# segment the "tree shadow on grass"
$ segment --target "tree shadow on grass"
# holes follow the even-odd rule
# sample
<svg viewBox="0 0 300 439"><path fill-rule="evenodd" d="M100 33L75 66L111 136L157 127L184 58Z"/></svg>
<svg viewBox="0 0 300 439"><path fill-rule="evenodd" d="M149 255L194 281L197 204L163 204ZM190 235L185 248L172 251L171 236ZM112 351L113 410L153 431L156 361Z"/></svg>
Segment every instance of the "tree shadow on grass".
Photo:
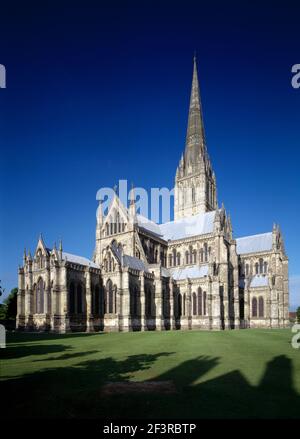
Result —
<svg viewBox="0 0 300 439"><path fill-rule="evenodd" d="M97 353L99 353L102 351L98 350L92 350L90 351L77 352L71 353L67 353L56 357L52 357L48 358L47 357L40 359L33 360L33 362L39 362L58 361L65 360L83 357Z"/></svg>
<svg viewBox="0 0 300 439"><path fill-rule="evenodd" d="M51 345L47 344L19 344L21 345L11 346L8 345L5 349L1 350L1 359L15 359L33 355L45 355L53 353L59 353L73 348L74 347L60 344L55 344Z"/></svg>
<svg viewBox="0 0 300 439"><path fill-rule="evenodd" d="M43 341L54 340L59 340L75 338L90 337L96 337L106 335L109 333L105 332L86 333L82 332L71 332L63 334L58 333L36 332L19 332L7 332L7 343L20 343L24 341L27 342Z"/></svg>
<svg viewBox="0 0 300 439"><path fill-rule="evenodd" d="M8 418L104 418L109 419L126 417L133 418L284 418L299 418L300 398L293 386L291 361L283 355L274 358L268 363L263 377L258 386L252 386L238 369L215 378L195 384L196 381L221 362L219 358L202 356L186 361L155 377L155 381L172 381L175 385L177 392L173 395L144 393L115 394L104 397L101 389L106 382L125 382L135 378L135 372L149 370L161 356L167 361L172 352L162 352L156 354L128 356L125 360L117 360L111 357L81 362L71 367L51 368L4 382L1 385L5 398L4 410Z"/></svg>
<svg viewBox="0 0 300 439"><path fill-rule="evenodd" d="M110 405L105 407L104 399L100 398L101 388L105 383L113 381L128 381L134 372L149 369L156 360L161 357L166 357L172 354L171 352L162 352L157 354L139 355L132 355L123 360L116 360L111 357L98 360L92 360L79 363L72 367L50 368L42 371L24 375L17 378L2 381L1 386L2 391L4 417L11 418L72 418L77 417L81 418L106 415L114 417L114 413L109 409Z"/></svg>
<svg viewBox="0 0 300 439"><path fill-rule="evenodd" d="M198 377L194 375L189 375L191 379L189 384L184 371L188 368L193 369L193 360L186 362L158 377L159 380L170 379L177 381L181 376L185 376L186 381L181 381L183 385L181 394L169 399L167 409L163 412L163 416L170 416L189 418L293 418L299 418L300 396L295 390L292 378L292 362L286 356L282 355L273 358L266 366L266 370L258 386L251 386L240 371L236 370L193 386L192 382ZM160 414L155 411L155 416Z"/></svg>

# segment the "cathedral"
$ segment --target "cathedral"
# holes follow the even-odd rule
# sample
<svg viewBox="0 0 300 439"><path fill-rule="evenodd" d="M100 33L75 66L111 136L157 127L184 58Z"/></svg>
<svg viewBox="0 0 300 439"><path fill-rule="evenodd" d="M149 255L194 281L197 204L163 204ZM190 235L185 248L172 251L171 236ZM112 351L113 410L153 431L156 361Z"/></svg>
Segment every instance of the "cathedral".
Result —
<svg viewBox="0 0 300 439"><path fill-rule="evenodd" d="M24 251L23 264L18 271L17 326L18 330L66 332L129 331L191 329L219 330L263 327L268 329L288 326L289 295L288 284L288 261L280 228L275 224L270 232L237 238L233 236L231 220L224 207L218 205L216 180L206 146L196 62L194 58L192 85L185 148L176 171L174 197L174 220L159 225L138 213L134 196L130 198L129 206L124 205L116 193L105 216L100 204L97 210L97 218L94 255L91 259L65 252L61 241L58 247L48 248L40 235L34 254Z"/></svg>

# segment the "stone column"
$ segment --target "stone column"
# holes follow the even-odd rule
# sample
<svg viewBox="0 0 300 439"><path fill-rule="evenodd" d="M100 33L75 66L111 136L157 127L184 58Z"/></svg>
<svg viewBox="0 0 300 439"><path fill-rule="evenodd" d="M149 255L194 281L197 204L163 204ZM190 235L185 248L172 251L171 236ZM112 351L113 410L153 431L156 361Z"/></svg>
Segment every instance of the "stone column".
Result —
<svg viewBox="0 0 300 439"><path fill-rule="evenodd" d="M44 302L44 309L45 319L46 329L50 329L51 324L50 320L51 308L51 300L50 296L51 292L50 279L50 274L49 267L46 268L45 279L45 283Z"/></svg>
<svg viewBox="0 0 300 439"><path fill-rule="evenodd" d="M145 292L144 283L145 281L143 272L141 272L140 277L140 310L141 326L141 330L146 330L147 328L146 322L145 307Z"/></svg>
<svg viewBox="0 0 300 439"><path fill-rule="evenodd" d="M155 322L156 330L163 330L164 328L163 324L162 305L162 280L159 278L155 280Z"/></svg>
<svg viewBox="0 0 300 439"><path fill-rule="evenodd" d="M221 321L220 308L220 287L222 288L224 286L220 286L219 283L218 281L213 281L212 284L212 321L211 325L213 330L218 330L222 329Z"/></svg>
<svg viewBox="0 0 300 439"><path fill-rule="evenodd" d="M235 284L233 294L234 292L234 327L235 329L239 329L240 327L240 315L239 296L239 288L238 284L237 287Z"/></svg>
<svg viewBox="0 0 300 439"><path fill-rule="evenodd" d="M250 312L249 299L250 301L248 286L248 278L245 282L244 295L244 328L246 328L250 327Z"/></svg>
<svg viewBox="0 0 300 439"><path fill-rule="evenodd" d="M54 331L59 331L60 323L60 315L62 314L61 309L60 297L59 282L59 274L60 274L58 265L55 262L55 265L52 274L53 272L53 286L52 290L51 311L51 329Z"/></svg>
<svg viewBox="0 0 300 439"><path fill-rule="evenodd" d="M230 300L228 296L228 284L226 283L220 286L219 287L219 291L220 311L220 320L222 320L221 309L222 303L223 305L223 313L224 313L223 317L224 321L224 329L230 329L231 325L230 324L232 317L230 314L230 310L231 306ZM220 321L220 324L222 324L222 321ZM232 300L234 300L233 297Z"/></svg>
<svg viewBox="0 0 300 439"><path fill-rule="evenodd" d="M122 314L120 314L119 319L120 330L125 331L130 331L132 327L131 326L130 303L130 297L129 274L128 269L129 268L125 267L122 276L122 290L120 293L121 304Z"/></svg>
<svg viewBox="0 0 300 439"><path fill-rule="evenodd" d="M91 277L90 268L86 266L85 275L85 281L86 301L86 331L89 332L94 332L94 326L92 308L92 300L91 281Z"/></svg>
<svg viewBox="0 0 300 439"><path fill-rule="evenodd" d="M25 306L24 304L25 312L25 326L27 330L32 330L33 328L33 314L34 310L33 299L33 278L32 273L31 266L32 265L28 264L27 281L27 286L25 292Z"/></svg>
<svg viewBox="0 0 300 439"><path fill-rule="evenodd" d="M70 331L69 312L69 298L67 286L67 270L66 266L62 266L61 270L60 271L60 324L59 331L63 333Z"/></svg>
<svg viewBox="0 0 300 439"><path fill-rule="evenodd" d="M25 308L24 304L25 296L25 287L24 272L23 268L19 268L18 273L18 283L17 304L17 308L16 325L16 329L24 329L24 314Z"/></svg>
<svg viewBox="0 0 300 439"><path fill-rule="evenodd" d="M271 292L270 309L270 313L271 327L276 329L279 325L279 306L278 295L278 291L276 287L277 283L277 278L274 276L272 288Z"/></svg>
<svg viewBox="0 0 300 439"><path fill-rule="evenodd" d="M283 277L283 304L284 312L283 310L284 317L284 321L283 323L284 327L289 327L289 288L288 281L289 283L288 276L288 259L284 258L282 263Z"/></svg>
<svg viewBox="0 0 300 439"><path fill-rule="evenodd" d="M170 329L176 329L175 319L174 312L174 286L173 279L170 278L169 283L169 290L170 298L169 296L170 306Z"/></svg>
<svg viewBox="0 0 300 439"><path fill-rule="evenodd" d="M186 298L186 303L187 321L187 329L192 329L192 290L192 286L190 280L188 283L188 290Z"/></svg>

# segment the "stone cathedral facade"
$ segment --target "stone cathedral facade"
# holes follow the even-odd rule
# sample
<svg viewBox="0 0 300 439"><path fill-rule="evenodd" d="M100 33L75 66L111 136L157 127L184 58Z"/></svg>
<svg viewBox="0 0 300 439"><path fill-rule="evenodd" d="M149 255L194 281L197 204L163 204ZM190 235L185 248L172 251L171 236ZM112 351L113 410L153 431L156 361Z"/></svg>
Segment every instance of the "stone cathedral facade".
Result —
<svg viewBox="0 0 300 439"><path fill-rule="evenodd" d="M232 230L231 221L223 205L218 207L216 177L212 168L206 145L196 63L194 59L194 66L185 150L176 169L175 186L174 221L159 225L138 214L133 194L129 207L122 205L117 192L105 217L100 206L97 211L95 251L92 260L65 252L60 241L59 248L48 248L40 235L34 254L24 251L23 266L18 270L19 278L17 326L20 330L77 331L112 331L194 329L209 329L213 330L258 327L272 328L285 327L288 323L289 296L288 283L288 262L280 229L276 224L270 232L235 239Z"/></svg>

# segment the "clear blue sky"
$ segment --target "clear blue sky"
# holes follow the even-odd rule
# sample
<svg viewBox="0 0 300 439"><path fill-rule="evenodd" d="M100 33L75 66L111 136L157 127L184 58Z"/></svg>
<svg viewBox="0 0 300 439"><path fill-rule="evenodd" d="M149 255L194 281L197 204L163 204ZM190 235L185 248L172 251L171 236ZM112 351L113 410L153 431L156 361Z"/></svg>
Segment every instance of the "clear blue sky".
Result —
<svg viewBox="0 0 300 439"><path fill-rule="evenodd" d="M291 299L292 308L300 304L299 223L299 159L300 91L291 87L291 65L300 63L299 2L293 1L138 1L106 1L67 1L23 2L1 5L0 46L0 63L7 67L7 88L0 91L1 201L1 231L0 277L7 291L17 285L17 267L22 261L23 247L34 251L39 232L43 232L46 243L49 247L62 236L65 251L90 257L94 247L96 192L101 186L113 186L121 177L148 189L152 186L172 187L177 164L184 146L192 72L192 56L196 49L208 148L217 178L219 202L231 213L235 237L271 230L274 221L281 225L289 257L292 290Z"/></svg>

